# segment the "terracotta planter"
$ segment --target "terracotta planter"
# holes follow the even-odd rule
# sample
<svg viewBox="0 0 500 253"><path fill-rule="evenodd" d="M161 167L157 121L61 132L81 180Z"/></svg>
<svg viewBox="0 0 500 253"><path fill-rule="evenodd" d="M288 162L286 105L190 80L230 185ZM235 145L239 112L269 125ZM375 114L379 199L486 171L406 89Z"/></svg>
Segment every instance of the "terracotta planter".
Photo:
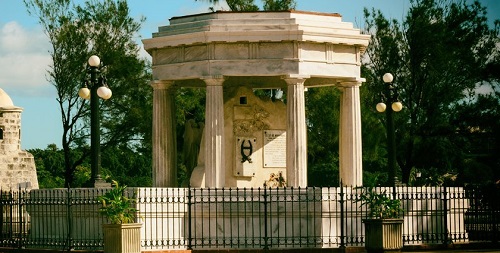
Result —
<svg viewBox="0 0 500 253"><path fill-rule="evenodd" d="M402 229L403 223L403 219L367 219L363 221L365 228L365 248L367 253L390 252L401 252L403 245Z"/></svg>
<svg viewBox="0 0 500 253"><path fill-rule="evenodd" d="M130 223L126 224L103 224L104 242L104 253L141 253L140 236L140 231L142 224L140 223Z"/></svg>

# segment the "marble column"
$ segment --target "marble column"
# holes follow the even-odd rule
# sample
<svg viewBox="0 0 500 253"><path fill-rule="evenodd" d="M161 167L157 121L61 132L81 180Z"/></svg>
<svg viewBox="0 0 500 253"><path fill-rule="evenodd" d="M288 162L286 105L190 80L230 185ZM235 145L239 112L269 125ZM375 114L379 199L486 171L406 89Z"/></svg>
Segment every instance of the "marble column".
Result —
<svg viewBox="0 0 500 253"><path fill-rule="evenodd" d="M202 78L206 84L206 101L205 124L205 187L209 188L212 187L220 188L225 186L225 180L224 135L224 118L223 95L223 87L224 77L214 77Z"/></svg>
<svg viewBox="0 0 500 253"><path fill-rule="evenodd" d="M287 130L286 134L287 138L286 143L286 163L287 169L286 176L287 186L294 187L307 187L307 130L305 120L305 108L304 85L306 78L283 78L287 84Z"/></svg>
<svg viewBox="0 0 500 253"><path fill-rule="evenodd" d="M340 178L343 186L362 186L362 146L361 123L360 97L359 92L359 87L362 82L342 82L339 87L342 92L341 99L340 113L339 148L339 164Z"/></svg>
<svg viewBox="0 0 500 253"><path fill-rule="evenodd" d="M173 81L154 81L150 84L153 88L153 134L153 186L158 187L176 187L177 185L176 142L175 101L175 90L173 86Z"/></svg>

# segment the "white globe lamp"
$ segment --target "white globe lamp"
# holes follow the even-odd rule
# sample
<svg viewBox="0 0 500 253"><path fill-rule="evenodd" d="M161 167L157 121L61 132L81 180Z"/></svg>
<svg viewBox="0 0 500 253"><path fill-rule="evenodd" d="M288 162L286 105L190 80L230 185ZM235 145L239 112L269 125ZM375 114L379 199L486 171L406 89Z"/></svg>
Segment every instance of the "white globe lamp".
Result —
<svg viewBox="0 0 500 253"><path fill-rule="evenodd" d="M86 99L86 100L90 99L90 89L86 88L88 87L84 87L79 90L78 94L82 99Z"/></svg>
<svg viewBox="0 0 500 253"><path fill-rule="evenodd" d="M92 55L88 60L88 62L89 66L94 67L99 67L100 63L100 58L98 56L94 55Z"/></svg>
<svg viewBox="0 0 500 253"><path fill-rule="evenodd" d="M393 75L390 73L385 73L383 76L383 81L386 83L392 83L393 79Z"/></svg>
<svg viewBox="0 0 500 253"><path fill-rule="evenodd" d="M108 99L112 96L112 92L109 88L105 86L102 86L98 88L97 91L98 96L102 98L103 99L107 100Z"/></svg>
<svg viewBox="0 0 500 253"><path fill-rule="evenodd" d="M381 102L376 105L376 110L379 112L384 112L386 109L386 104Z"/></svg>
<svg viewBox="0 0 500 253"><path fill-rule="evenodd" d="M392 104L391 106L393 111L398 112L402 110L403 106L401 102L398 101L393 103Z"/></svg>

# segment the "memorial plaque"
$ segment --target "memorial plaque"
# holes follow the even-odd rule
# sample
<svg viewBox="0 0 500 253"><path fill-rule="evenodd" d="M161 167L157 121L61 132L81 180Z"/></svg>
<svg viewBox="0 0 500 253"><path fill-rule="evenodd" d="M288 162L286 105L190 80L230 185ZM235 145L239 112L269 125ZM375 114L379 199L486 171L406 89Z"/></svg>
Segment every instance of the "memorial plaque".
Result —
<svg viewBox="0 0 500 253"><path fill-rule="evenodd" d="M275 167L282 168L280 167L286 168L286 130L264 130L264 140L263 155L264 167Z"/></svg>

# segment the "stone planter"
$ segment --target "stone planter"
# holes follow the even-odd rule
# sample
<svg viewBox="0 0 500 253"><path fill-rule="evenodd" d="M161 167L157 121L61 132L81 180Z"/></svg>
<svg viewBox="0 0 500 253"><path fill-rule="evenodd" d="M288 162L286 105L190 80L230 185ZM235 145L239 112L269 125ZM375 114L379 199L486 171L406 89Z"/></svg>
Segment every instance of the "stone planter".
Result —
<svg viewBox="0 0 500 253"><path fill-rule="evenodd" d="M403 245L402 229L403 223L403 219L364 219L363 222L365 226L365 248L368 253L391 252L401 252Z"/></svg>
<svg viewBox="0 0 500 253"><path fill-rule="evenodd" d="M140 231L142 224L140 223L128 223L124 224L103 224L104 242L104 253L141 253L140 236Z"/></svg>

